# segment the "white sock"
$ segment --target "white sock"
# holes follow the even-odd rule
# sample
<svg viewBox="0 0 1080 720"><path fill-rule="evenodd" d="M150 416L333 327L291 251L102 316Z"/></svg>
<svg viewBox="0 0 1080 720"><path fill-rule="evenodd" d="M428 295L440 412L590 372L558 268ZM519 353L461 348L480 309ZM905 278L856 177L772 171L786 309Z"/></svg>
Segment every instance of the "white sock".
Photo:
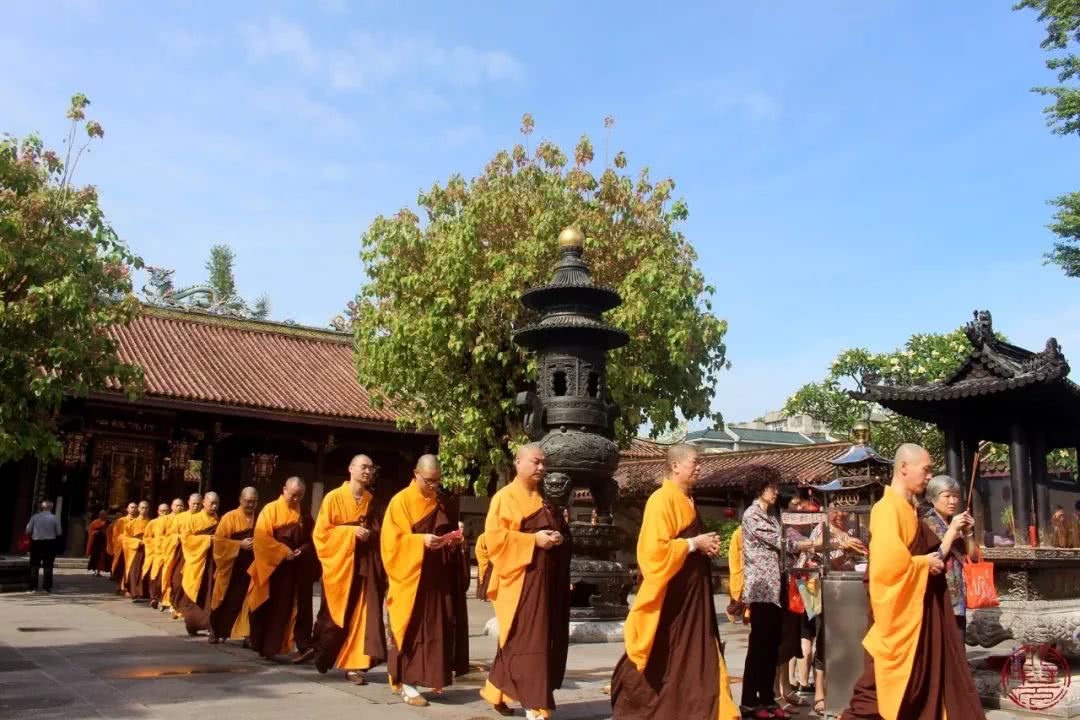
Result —
<svg viewBox="0 0 1080 720"><path fill-rule="evenodd" d="M421 693L414 687L406 684L401 685L403 694L411 698L419 697Z"/></svg>

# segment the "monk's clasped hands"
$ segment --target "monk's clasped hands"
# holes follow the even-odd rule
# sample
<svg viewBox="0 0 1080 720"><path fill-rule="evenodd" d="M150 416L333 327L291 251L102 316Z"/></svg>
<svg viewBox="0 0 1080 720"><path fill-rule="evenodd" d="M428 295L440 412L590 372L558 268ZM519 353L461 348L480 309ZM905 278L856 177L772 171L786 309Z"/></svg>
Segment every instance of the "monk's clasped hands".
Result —
<svg viewBox="0 0 1080 720"><path fill-rule="evenodd" d="M561 533L551 530L540 530L535 533L535 544L542 549L549 549L558 545L562 544L563 540Z"/></svg>

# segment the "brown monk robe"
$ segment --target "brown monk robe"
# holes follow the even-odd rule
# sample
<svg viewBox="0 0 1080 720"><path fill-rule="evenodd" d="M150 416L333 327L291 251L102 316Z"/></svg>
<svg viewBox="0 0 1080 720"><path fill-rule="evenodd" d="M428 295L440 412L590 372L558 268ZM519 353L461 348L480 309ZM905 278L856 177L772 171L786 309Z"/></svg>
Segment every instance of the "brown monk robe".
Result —
<svg viewBox="0 0 1080 720"><path fill-rule="evenodd" d="M127 595L137 600L146 596L141 594L142 563L145 557L145 550L143 542L143 537L147 526L150 521L149 512L149 502L141 501L137 507L138 516L127 521L121 541L123 557L123 571L124 575L121 586Z"/></svg>
<svg viewBox="0 0 1080 720"><path fill-rule="evenodd" d="M170 506L162 502L158 507L156 519L151 520L144 535L144 543L146 547L146 556L143 563L144 571L144 580L151 607L158 608L161 598L160 572L161 564L161 551L163 540L169 526Z"/></svg>
<svg viewBox="0 0 1080 720"><path fill-rule="evenodd" d="M100 576L102 571L109 571L111 564L111 558L108 554L108 522L106 510L102 509L90 524L87 531L86 556L88 560L87 570L93 572L95 576Z"/></svg>
<svg viewBox="0 0 1080 720"><path fill-rule="evenodd" d="M180 593L175 597L174 608L183 615L188 635L195 635L200 631L209 629L209 609L214 574L213 555L214 534L220 522L218 512L220 505L219 497L214 491L204 494L202 511L189 517L185 530L179 538L184 560Z"/></svg>
<svg viewBox="0 0 1080 720"><path fill-rule="evenodd" d="M169 584L169 603L173 611L172 615L173 619L183 619L183 614L179 611L178 604L183 592L182 588L184 573L185 557L182 542L183 537L190 533L190 526L193 517L201 512L203 501L201 493L194 493L189 496L186 510L175 515L172 530L176 538L172 558L167 570L167 575L162 579Z"/></svg>
<svg viewBox="0 0 1080 720"><path fill-rule="evenodd" d="M124 544L127 524L135 520L138 516L138 504L130 501L126 509L127 514L114 522L111 528L112 547L111 552L112 558L111 577L118 585L118 593L123 594L126 589L126 574Z"/></svg>
<svg viewBox="0 0 1080 720"><path fill-rule="evenodd" d="M386 604L390 627L387 667L392 689L409 705L426 706L428 701L419 693L418 686L434 688L437 692L452 684L454 673L467 673L467 628L455 623L454 610L464 603L459 555L463 538L436 494L442 475L439 460L433 455L424 455L419 459L410 484L391 499L384 517L380 537L381 552L389 583Z"/></svg>
<svg viewBox="0 0 1080 720"><path fill-rule="evenodd" d="M610 693L614 718L621 720L664 720L671 717L687 720L736 720L741 714L731 695L714 608L710 558L720 551L719 537L706 531L690 495L699 470L699 454L695 447L681 443L668 450L668 477L646 502L636 553L642 581L624 628L626 652L614 669Z"/></svg>
<svg viewBox="0 0 1080 720"><path fill-rule="evenodd" d="M253 546L254 542L255 509L258 503L258 495L255 487L245 487L240 494L240 507L225 514L216 529L213 544L214 575L210 605L210 643L218 643L230 638L247 638L250 632L246 599L250 578L248 570L254 558Z"/></svg>
<svg viewBox="0 0 1080 720"><path fill-rule="evenodd" d="M493 604L499 628L498 649L487 681L480 694L501 714L509 716L508 702L518 701L526 710L527 718L548 717L555 708L554 690L562 686L568 646L570 591L569 567L570 555L569 531L562 514L543 502L539 487L545 475L543 450L536 444L528 444L518 450L515 460L516 478L493 496L489 506L484 532L492 570L487 592Z"/></svg>
<svg viewBox="0 0 1080 720"><path fill-rule="evenodd" d="M868 571L870 604L872 624L862 643L866 651L864 675L857 681L849 706L841 718L883 718L887 720L968 720L985 718L969 668L961 635L957 633L941 556L934 552L940 543L933 531L917 517L913 499L925 491L934 467L930 454L918 445L904 444L896 452L892 482L871 511Z"/></svg>
<svg viewBox="0 0 1080 720"><path fill-rule="evenodd" d="M181 518L185 516L185 505L183 499L176 498L171 502L170 513L162 524L158 545L156 576L159 590L159 606L162 612L171 611L172 595L171 581L177 556L177 549L179 545L178 525Z"/></svg>
<svg viewBox="0 0 1080 720"><path fill-rule="evenodd" d="M305 493L305 485L299 477L291 477L286 481L281 497L265 506L259 514L254 530L254 559L248 571L251 579L247 600L250 611L250 647L266 658L273 659L290 654L295 644L296 652L290 659L295 663L305 662L315 656L312 644L312 590L320 571L311 538L313 523L309 515L302 510L301 503Z"/></svg>
<svg viewBox="0 0 1080 720"><path fill-rule="evenodd" d="M374 463L365 455L356 455L348 467L350 479L324 497L313 531L313 540L322 568L322 602L313 633L316 648L315 665L321 674L333 667L345 670L348 679L356 684L366 684L365 671L386 660L386 643L382 611L386 590L386 578L379 551L379 535L382 519L373 503Z"/></svg>

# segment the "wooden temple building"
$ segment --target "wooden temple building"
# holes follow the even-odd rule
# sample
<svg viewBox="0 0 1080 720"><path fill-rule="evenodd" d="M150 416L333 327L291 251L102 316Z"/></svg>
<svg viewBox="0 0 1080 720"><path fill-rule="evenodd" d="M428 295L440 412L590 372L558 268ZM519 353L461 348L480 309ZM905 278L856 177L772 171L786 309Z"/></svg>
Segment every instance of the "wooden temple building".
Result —
<svg viewBox="0 0 1080 720"><path fill-rule="evenodd" d="M143 367L146 393L132 403L118 386L65 404L60 422L65 453L56 463L39 463L34 457L0 467L0 552L12 550L33 507L44 498L54 500L64 528L68 555L81 552L88 520L101 508L117 510L132 500L148 499L153 505L198 491L214 490L222 496L223 511L236 506L240 489L249 484L258 488L261 503L277 497L284 479L295 474L307 481L306 505L317 508L323 493L346 480L348 462L355 453L369 454L379 468L380 492L390 494L407 483L416 457L439 448L436 434L400 428L393 408L379 407L357 382L350 334L286 324L238 319L201 312L148 306L129 326L112 328L123 361Z"/></svg>
<svg viewBox="0 0 1080 720"><path fill-rule="evenodd" d="M944 434L946 471L966 488L971 479L974 456L982 441L1008 445L1011 497L1018 545L1038 545L1050 530L1051 508L1051 487L1065 488L1058 473L1048 473L1047 454L1055 449L1080 447L1080 388L1068 378L1070 367L1055 338L1050 338L1041 352L1033 352L1005 342L995 335L989 311L978 311L964 330L973 348L961 366L949 377L939 382L906 386L881 384L874 378L866 378L863 397L899 414L937 425ZM989 508L985 483L976 483L981 506ZM990 513L983 511L984 519L991 520Z"/></svg>

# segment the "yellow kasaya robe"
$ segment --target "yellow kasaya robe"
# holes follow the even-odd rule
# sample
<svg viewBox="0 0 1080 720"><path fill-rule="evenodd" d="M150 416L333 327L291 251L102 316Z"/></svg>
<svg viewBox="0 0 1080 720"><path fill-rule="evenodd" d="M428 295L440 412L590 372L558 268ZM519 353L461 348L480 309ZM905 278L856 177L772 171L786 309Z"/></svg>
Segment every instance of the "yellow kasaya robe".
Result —
<svg viewBox="0 0 1080 720"><path fill-rule="evenodd" d="M916 654L923 617L923 599L929 578L929 561L925 555L913 556L909 550L919 530L920 521L912 504L891 487L886 487L882 499L873 506L870 519L869 596L874 621L863 640L863 647L873 659L879 714L886 719L896 718L907 686Z"/></svg>
<svg viewBox="0 0 1080 720"><path fill-rule="evenodd" d="M242 508L237 508L222 516L215 532L213 544L214 576L210 605L211 613L211 624L217 637L246 638L250 632L247 602L247 588L251 578L247 574L247 567L250 567L250 560L239 575L234 572L241 553L241 543L243 538L238 539L234 536L247 534L254 529L255 514L249 517ZM215 613L220 610L224 612L222 605L227 596L239 595L242 603L233 623L226 623L228 627L221 625L221 621L215 622Z"/></svg>
<svg viewBox="0 0 1080 720"><path fill-rule="evenodd" d="M273 574L291 552L289 547L275 538L275 530L287 526L301 524L300 510L292 510L282 496L265 506L259 514L254 529L254 559L248 571L251 579L246 601L250 613L255 613L270 600L270 581ZM252 646L266 657L288 654L292 648L296 612L294 607L288 626L281 635L281 641L275 648L262 648L257 645L257 640L252 632Z"/></svg>
<svg viewBox="0 0 1080 720"><path fill-rule="evenodd" d="M160 516L149 521L146 526L143 536L144 555L142 569L142 577L145 579L152 577L152 566L157 553L158 539L158 535L160 531L161 522L165 516Z"/></svg>
<svg viewBox="0 0 1080 720"><path fill-rule="evenodd" d="M420 582L424 555L426 551L423 535L413 532L413 526L436 510L437 504L436 498L427 498L416 488L414 483L410 483L406 488L395 495L389 503L383 523L381 535L381 551L389 582L386 604L391 636L396 646L401 648L408 625L412 615Z"/></svg>
<svg viewBox="0 0 1080 720"><path fill-rule="evenodd" d="M721 650L712 599L710 560L703 553L690 553L688 539L706 530L690 497L671 480L665 480L646 503L637 545L637 560L643 579L627 619L624 632L626 653L614 670L611 694L614 717L664 720L681 716L689 720L737 720L742 715L732 699L726 665ZM682 664L696 669L687 673Z"/></svg>
<svg viewBox="0 0 1080 720"><path fill-rule="evenodd" d="M368 490L363 491L359 503L354 496L348 480L343 485L326 494L316 519L312 538L322 569L322 608L316 621L317 641L316 667L323 673L331 667L349 670L366 670L385 659L385 632L382 628L380 593L375 587L377 569L371 561L377 559L379 551L379 534L373 531L363 544L356 537L356 528L362 526L371 529L379 520L370 518L374 497ZM368 597L374 589L375 598Z"/></svg>
<svg viewBox="0 0 1080 720"><path fill-rule="evenodd" d="M121 582L121 588L130 591L135 589L128 587L128 580L136 554L143 543L143 535L149 522L149 518L136 517L127 521L124 525L124 531L120 539L120 546L122 550L124 565L124 577Z"/></svg>
<svg viewBox="0 0 1080 720"><path fill-rule="evenodd" d="M539 492L530 490L523 482L516 479L495 494L490 502L483 535L491 567L487 593L493 604L499 628L499 647L487 681L481 691L482 697L494 706L515 701L547 718L555 706L553 691L560 687L564 676L569 637L570 580L569 576L570 538L562 513L545 506ZM538 531L560 532L565 542L545 550L535 545Z"/></svg>
<svg viewBox="0 0 1080 720"><path fill-rule="evenodd" d="M486 576L491 567L486 535L482 533L476 538L475 548L475 552L477 563L477 599L483 600L487 601L487 588L490 583L490 579Z"/></svg>
<svg viewBox="0 0 1080 720"><path fill-rule="evenodd" d="M169 546L168 540L172 532L172 521L174 517L170 514L160 516L153 521L154 528L153 541L153 551L149 565L150 581L156 580L161 583L163 570L166 564L166 553ZM163 594L165 590L163 583L160 588Z"/></svg>
<svg viewBox="0 0 1080 720"><path fill-rule="evenodd" d="M119 579L121 589L123 589L125 582L123 575L120 571L122 562L124 559L124 548L123 537L125 536L127 523L133 519L129 516L125 515L116 520L109 529L110 531L109 536L110 540L109 551L113 558L111 570L111 573L115 578L120 572Z"/></svg>
<svg viewBox="0 0 1080 720"><path fill-rule="evenodd" d="M160 571L162 594L162 604L168 607L172 607L172 579L178 561L179 551L179 527L188 515L188 511L182 511L168 516L159 548L160 562Z"/></svg>
<svg viewBox="0 0 1080 720"><path fill-rule="evenodd" d="M206 532L211 528L216 527L219 523L219 519L203 511L198 513L190 515L180 535L180 539L184 560L182 587L188 598L196 603L203 585L206 567L213 541L213 534Z"/></svg>

